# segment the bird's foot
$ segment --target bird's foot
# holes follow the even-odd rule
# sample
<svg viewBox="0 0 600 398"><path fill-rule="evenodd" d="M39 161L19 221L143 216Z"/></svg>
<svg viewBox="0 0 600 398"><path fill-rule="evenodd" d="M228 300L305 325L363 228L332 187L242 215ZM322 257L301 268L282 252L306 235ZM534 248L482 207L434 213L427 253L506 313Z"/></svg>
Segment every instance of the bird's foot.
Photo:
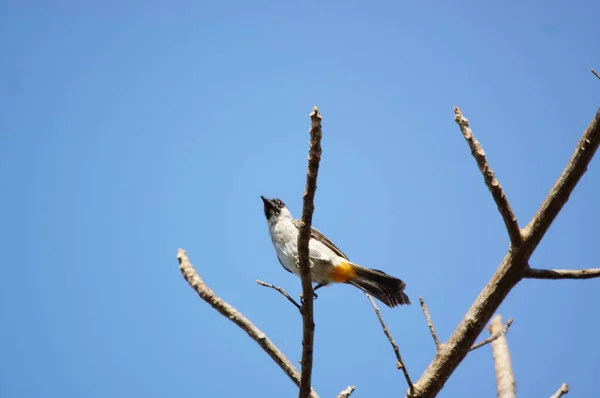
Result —
<svg viewBox="0 0 600 398"><path fill-rule="evenodd" d="M304 304L305 302L303 295L304 294L301 294L299 295L301 303ZM318 298L318 294L316 294L313 290L313 300L316 300Z"/></svg>

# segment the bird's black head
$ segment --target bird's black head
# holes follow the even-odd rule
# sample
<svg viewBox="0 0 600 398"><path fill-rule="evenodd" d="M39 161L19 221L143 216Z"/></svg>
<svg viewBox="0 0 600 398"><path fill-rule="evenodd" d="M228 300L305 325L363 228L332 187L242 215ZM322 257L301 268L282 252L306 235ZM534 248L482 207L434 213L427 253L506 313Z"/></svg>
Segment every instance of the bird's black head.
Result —
<svg viewBox="0 0 600 398"><path fill-rule="evenodd" d="M279 199L277 198L272 199L268 199L261 195L260 197L263 201L264 205L264 209L265 215L267 219L271 219L272 217L280 215L282 210L286 207L284 203Z"/></svg>

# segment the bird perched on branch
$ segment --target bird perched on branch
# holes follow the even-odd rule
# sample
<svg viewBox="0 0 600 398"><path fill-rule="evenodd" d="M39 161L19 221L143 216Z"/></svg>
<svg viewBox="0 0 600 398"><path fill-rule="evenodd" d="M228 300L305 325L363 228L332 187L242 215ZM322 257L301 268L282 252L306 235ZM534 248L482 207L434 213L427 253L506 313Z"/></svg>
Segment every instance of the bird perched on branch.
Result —
<svg viewBox="0 0 600 398"><path fill-rule="evenodd" d="M366 268L350 262L347 256L326 237L316 229L312 227L309 245L309 257L312 281L317 283L316 290L331 283L343 283L352 285L371 295L390 307L406 304L410 304L410 299L403 291L406 285L403 281L379 270ZM293 219L292 214L280 199L268 199L261 195L264 205L264 211L269 229L270 236L279 261L284 269L300 277L297 243L301 221Z"/></svg>

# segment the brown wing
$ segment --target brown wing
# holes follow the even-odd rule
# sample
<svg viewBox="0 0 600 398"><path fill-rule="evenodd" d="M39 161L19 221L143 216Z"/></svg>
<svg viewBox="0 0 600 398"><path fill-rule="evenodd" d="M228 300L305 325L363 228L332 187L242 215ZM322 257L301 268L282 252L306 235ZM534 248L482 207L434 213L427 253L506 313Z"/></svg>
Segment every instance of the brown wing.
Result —
<svg viewBox="0 0 600 398"><path fill-rule="evenodd" d="M313 227L311 227L311 238L312 238L322 243L333 251L339 256L343 257L344 259L349 260L347 256L336 246L323 234L320 231ZM301 220L293 220L293 223L299 228L301 224Z"/></svg>

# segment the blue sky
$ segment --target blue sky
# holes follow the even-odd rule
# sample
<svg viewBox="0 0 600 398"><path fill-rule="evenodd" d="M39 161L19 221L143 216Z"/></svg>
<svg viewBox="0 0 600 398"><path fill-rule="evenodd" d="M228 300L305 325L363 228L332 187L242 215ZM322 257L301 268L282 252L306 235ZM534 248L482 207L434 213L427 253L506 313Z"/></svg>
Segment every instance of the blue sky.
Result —
<svg viewBox="0 0 600 398"><path fill-rule="evenodd" d="M567 162L579 137L599 107L600 82L588 70L600 67L598 2L582 1L575 5L559 1L459 2L147 2L5 1L0 6L0 171L2 175L0 301L0 397L103 397L294 396L297 388L245 334L197 298L177 270L176 251L184 247L203 278L221 296L252 319L296 364L301 355L301 318L285 299L255 283L256 278L280 285L294 295L300 294L300 281L280 268L269 240L259 195L278 196L300 217L311 109L318 104L323 114L323 153L313 222L358 264L381 269L405 279L412 302L424 295L441 338L446 340L501 260L509 244L503 224L453 117L452 106L459 105L482 143L522 226L529 221ZM597 396L600 349L593 341L600 295L600 280L585 281L524 281L513 290L498 312L515 320L508 337L520 397L549 396L566 380L574 397ZM357 385L356 397L396 397L407 389L392 352L364 295L349 286L336 286L322 290L315 307L316 327L314 386L323 398L334 395L351 383ZM599 266L597 253L600 188L600 163L596 158L530 262L537 268L586 268ZM412 378L417 379L434 355L434 347L419 305L381 310L401 349ZM439 397L495 397L494 370L489 346L470 354L448 382Z"/></svg>

